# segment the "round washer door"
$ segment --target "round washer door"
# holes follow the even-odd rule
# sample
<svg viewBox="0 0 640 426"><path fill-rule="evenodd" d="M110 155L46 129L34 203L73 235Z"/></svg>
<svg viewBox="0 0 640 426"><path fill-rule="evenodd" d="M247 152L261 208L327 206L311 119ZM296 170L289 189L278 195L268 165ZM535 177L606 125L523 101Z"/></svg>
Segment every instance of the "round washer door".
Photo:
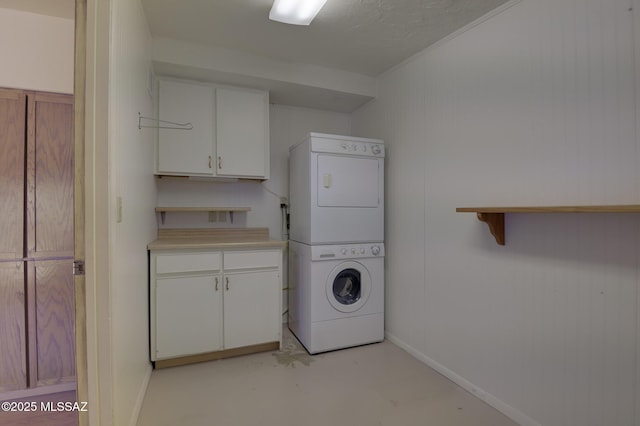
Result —
<svg viewBox="0 0 640 426"><path fill-rule="evenodd" d="M371 280L369 272L362 264L352 261L348 261L340 264L333 269L329 275L326 284L326 292L328 300L335 309L341 312L349 313L357 311L365 305L369 297L371 289Z"/></svg>

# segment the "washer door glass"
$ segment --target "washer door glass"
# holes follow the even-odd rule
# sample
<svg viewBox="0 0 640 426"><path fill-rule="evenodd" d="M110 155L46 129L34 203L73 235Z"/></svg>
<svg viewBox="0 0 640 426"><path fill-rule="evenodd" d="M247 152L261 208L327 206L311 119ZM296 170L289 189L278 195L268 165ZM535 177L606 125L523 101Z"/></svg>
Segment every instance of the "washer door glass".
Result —
<svg viewBox="0 0 640 426"><path fill-rule="evenodd" d="M354 312L361 308L366 302L369 296L371 283L370 275L364 266L357 262L349 261L341 264L334 268L328 278L326 289L327 297L332 306L340 312Z"/></svg>
<svg viewBox="0 0 640 426"><path fill-rule="evenodd" d="M356 269L347 269L340 272L333 281L333 295L338 302L344 305L351 305L357 302L361 298L362 292L361 275Z"/></svg>

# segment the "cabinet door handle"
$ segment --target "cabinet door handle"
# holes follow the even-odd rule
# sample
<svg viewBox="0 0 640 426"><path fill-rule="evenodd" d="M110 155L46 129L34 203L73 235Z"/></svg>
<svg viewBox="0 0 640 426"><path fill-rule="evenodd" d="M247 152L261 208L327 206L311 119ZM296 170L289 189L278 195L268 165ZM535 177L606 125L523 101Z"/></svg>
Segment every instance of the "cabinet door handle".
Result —
<svg viewBox="0 0 640 426"><path fill-rule="evenodd" d="M219 289L219 281L218 277L215 277L215 291L218 291Z"/></svg>
<svg viewBox="0 0 640 426"><path fill-rule="evenodd" d="M228 292L229 288L229 278L227 277L225 279L226 285L226 289Z"/></svg>
<svg viewBox="0 0 640 426"><path fill-rule="evenodd" d="M222 160L221 156L218 156L218 169L222 169Z"/></svg>
<svg viewBox="0 0 640 426"><path fill-rule="evenodd" d="M208 157L208 166L211 170L212 166L212 157L210 154Z"/></svg>

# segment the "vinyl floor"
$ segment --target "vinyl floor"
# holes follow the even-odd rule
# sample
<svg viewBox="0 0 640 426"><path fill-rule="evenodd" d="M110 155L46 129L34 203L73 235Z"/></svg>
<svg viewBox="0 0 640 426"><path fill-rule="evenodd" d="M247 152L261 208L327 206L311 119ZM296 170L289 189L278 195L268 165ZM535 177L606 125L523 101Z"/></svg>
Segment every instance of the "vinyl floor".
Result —
<svg viewBox="0 0 640 426"><path fill-rule="evenodd" d="M388 341L311 356L285 328L282 350L153 371L138 421L137 426L257 426L343 426L466 426L508 426L517 425L513 421Z"/></svg>

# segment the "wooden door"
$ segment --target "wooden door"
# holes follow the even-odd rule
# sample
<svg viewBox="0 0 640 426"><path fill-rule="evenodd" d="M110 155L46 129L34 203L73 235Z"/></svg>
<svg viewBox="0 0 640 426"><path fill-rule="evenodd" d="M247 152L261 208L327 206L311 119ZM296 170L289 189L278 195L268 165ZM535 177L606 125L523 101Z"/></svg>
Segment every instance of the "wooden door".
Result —
<svg viewBox="0 0 640 426"><path fill-rule="evenodd" d="M0 236L0 259L20 259L24 256L23 247L24 193L24 156L25 134L25 117L26 99L23 91L6 89L0 89L0 201Z"/></svg>
<svg viewBox="0 0 640 426"><path fill-rule="evenodd" d="M0 392L24 389L26 385L27 370L26 361L25 298L24 281L25 277L24 262L18 261L14 262L0 262L0 340L2 348L0 352Z"/></svg>
<svg viewBox="0 0 640 426"><path fill-rule="evenodd" d="M36 387L71 382L75 381L74 326L74 285L72 271L72 258L62 260L45 260L28 262L29 338L29 376L30 387Z"/></svg>
<svg viewBox="0 0 640 426"><path fill-rule="evenodd" d="M73 257L74 235L73 187L73 97L69 95L34 93L28 95L27 164L27 256L31 259Z"/></svg>

